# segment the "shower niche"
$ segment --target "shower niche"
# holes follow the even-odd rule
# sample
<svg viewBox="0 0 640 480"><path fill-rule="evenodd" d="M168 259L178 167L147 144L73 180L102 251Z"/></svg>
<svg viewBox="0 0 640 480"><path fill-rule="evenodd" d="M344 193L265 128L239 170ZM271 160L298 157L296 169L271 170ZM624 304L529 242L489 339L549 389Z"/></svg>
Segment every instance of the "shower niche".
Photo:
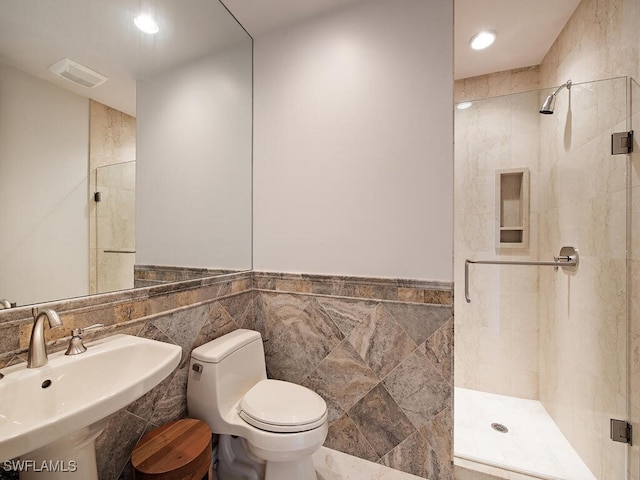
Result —
<svg viewBox="0 0 640 480"><path fill-rule="evenodd" d="M496 194L496 248L500 250L512 248L525 249L529 247L529 192L530 174L527 168L497 170L495 176Z"/></svg>

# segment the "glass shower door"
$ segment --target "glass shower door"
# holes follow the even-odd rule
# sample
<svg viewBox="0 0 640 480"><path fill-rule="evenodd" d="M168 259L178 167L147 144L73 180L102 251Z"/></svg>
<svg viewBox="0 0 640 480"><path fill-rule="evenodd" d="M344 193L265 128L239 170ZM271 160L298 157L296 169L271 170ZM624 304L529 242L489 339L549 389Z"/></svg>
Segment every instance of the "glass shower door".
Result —
<svg viewBox="0 0 640 480"><path fill-rule="evenodd" d="M514 471L537 478L584 479L625 479L627 445L610 440L610 419L627 420L627 336L628 320L627 285L627 173L629 155L611 155L611 133L628 131L628 79L620 78L577 84L558 93L553 115L540 115L540 106L555 89L503 96L473 102L470 108L456 112L455 209L455 326L455 454L458 465L499 475ZM500 197L496 192L498 172L528 171L528 215L521 231L528 231L528 242L508 245L499 242ZM574 273L547 266L469 265L470 304L465 301L465 259L510 262L551 262L565 245L579 250L579 267Z"/></svg>
<svg viewBox="0 0 640 480"><path fill-rule="evenodd" d="M542 271L540 277L541 312L540 400L565 436L594 476L599 479L625 479L625 457L628 446L610 440L610 419L627 420L627 229L627 155L611 155L611 134L628 130L628 95L626 77L574 85L566 96L559 96L556 107L558 116L550 123L541 118L541 158L544 164L543 175L550 180L548 187L544 188L540 244L547 252L571 241L580 251L580 267L573 276L561 276L552 271Z"/></svg>
<svg viewBox="0 0 640 480"><path fill-rule="evenodd" d="M134 287L135 237L135 161L131 161L97 168L96 173L97 194L96 203L96 275L97 293L101 293L130 288Z"/></svg>

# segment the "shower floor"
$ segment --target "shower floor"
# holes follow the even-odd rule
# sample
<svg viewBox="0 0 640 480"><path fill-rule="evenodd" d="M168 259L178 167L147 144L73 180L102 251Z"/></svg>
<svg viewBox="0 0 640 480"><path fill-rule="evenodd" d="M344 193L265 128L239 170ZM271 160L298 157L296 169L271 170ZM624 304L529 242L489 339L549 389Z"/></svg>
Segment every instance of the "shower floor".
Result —
<svg viewBox="0 0 640 480"><path fill-rule="evenodd" d="M582 461L558 428L539 401L522 399L456 387L455 392L454 450L456 458L538 478L549 479L595 480L594 476ZM498 423L508 427L508 433L501 433L491 427L491 423ZM469 462L464 462L465 467L469 469Z"/></svg>

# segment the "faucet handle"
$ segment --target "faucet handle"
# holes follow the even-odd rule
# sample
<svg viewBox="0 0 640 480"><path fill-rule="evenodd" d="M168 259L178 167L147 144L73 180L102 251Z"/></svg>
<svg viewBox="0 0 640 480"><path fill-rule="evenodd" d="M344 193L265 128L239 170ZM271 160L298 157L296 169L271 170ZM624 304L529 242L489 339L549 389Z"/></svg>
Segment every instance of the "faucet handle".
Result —
<svg viewBox="0 0 640 480"><path fill-rule="evenodd" d="M86 331L100 328L105 326L102 324L95 324L90 326L82 328L74 328L72 331L72 337L66 352L65 351L65 355L75 355L83 353L88 349L84 345L80 336L82 334Z"/></svg>
<svg viewBox="0 0 640 480"><path fill-rule="evenodd" d="M86 327L82 328L75 328L71 331L73 336L78 336L82 334L87 331L96 329L104 327L104 324L100 323Z"/></svg>

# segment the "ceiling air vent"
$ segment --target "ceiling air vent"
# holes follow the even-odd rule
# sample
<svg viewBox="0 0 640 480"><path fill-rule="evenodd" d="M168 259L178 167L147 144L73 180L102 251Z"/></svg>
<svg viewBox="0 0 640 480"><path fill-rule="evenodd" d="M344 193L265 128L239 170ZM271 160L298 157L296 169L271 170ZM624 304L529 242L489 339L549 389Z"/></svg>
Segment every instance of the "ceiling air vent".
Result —
<svg viewBox="0 0 640 480"><path fill-rule="evenodd" d="M48 68L50 71L74 83L85 87L92 88L97 86L105 82L108 78L85 66L66 58L65 58L55 63Z"/></svg>

